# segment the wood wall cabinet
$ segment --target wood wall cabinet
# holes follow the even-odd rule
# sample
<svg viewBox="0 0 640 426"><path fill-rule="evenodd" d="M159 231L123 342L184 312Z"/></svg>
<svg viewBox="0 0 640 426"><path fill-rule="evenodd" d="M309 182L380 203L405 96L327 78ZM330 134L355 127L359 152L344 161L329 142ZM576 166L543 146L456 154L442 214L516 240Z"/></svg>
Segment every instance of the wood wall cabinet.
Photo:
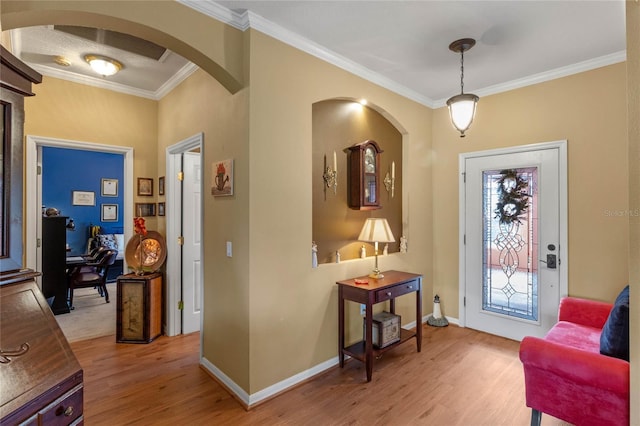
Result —
<svg viewBox="0 0 640 426"><path fill-rule="evenodd" d="M139 276L133 274L123 275L117 279L117 318L116 341L120 343L149 343L161 334L162 330L162 273L155 273L147 275Z"/></svg>
<svg viewBox="0 0 640 426"><path fill-rule="evenodd" d="M66 230L67 217L60 216L42 217L42 291L44 295L50 302L52 311L56 315L71 312L67 302L68 290L68 286L66 272Z"/></svg>
<svg viewBox="0 0 640 426"><path fill-rule="evenodd" d="M0 315L0 425L26 424L31 425L74 425L83 424L83 372L35 280L39 273L23 267L23 218L22 214L23 192L23 145L24 97L33 95L31 88L32 83L41 83L42 77L0 46L0 100L2 116L2 129L0 196Z"/></svg>

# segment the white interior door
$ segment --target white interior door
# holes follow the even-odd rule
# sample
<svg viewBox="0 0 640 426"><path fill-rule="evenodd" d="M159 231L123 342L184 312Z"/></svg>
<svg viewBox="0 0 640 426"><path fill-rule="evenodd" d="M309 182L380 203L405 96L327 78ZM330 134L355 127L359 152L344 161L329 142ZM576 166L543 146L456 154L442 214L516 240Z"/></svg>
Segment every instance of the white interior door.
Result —
<svg viewBox="0 0 640 426"><path fill-rule="evenodd" d="M561 159L566 159L566 145L551 144L525 150L473 154L460 159L464 174L462 194L461 228L463 232L463 244L461 260L461 308L464 326L520 341L526 335L543 336L557 320L557 309L561 295L566 294L566 220L566 167L561 164Z"/></svg>
<svg viewBox="0 0 640 426"><path fill-rule="evenodd" d="M183 334L199 331L201 322L202 292L201 234L201 190L202 186L201 175L201 158L199 153L187 152L184 154L183 169L184 174L183 187L183 231L184 243L182 253L182 282L184 307L183 312Z"/></svg>

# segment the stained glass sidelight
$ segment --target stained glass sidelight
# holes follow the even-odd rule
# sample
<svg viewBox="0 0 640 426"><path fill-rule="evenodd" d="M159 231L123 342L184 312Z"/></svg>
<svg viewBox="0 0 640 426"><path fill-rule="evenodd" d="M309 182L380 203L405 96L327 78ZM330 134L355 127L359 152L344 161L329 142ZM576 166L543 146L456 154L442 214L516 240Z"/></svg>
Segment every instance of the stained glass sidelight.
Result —
<svg viewBox="0 0 640 426"><path fill-rule="evenodd" d="M537 167L515 169L483 171L483 280L482 309L485 311L533 321L538 321L538 289L537 198Z"/></svg>

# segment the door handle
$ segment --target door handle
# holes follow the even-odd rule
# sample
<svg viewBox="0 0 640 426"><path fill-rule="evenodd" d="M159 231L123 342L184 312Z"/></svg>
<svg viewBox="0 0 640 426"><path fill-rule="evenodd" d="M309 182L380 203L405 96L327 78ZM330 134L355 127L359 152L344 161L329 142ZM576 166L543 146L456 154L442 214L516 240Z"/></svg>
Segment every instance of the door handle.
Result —
<svg viewBox="0 0 640 426"><path fill-rule="evenodd" d="M546 257L546 261L541 259L541 262L546 264L549 269L556 269L557 267L557 256L554 254L547 254Z"/></svg>

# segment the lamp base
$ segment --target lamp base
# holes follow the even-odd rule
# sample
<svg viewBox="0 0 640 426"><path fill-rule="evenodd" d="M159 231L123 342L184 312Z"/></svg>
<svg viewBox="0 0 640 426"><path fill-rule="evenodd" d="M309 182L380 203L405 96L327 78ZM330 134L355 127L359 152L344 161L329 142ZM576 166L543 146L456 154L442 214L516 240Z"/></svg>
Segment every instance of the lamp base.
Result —
<svg viewBox="0 0 640 426"><path fill-rule="evenodd" d="M368 275L370 278L379 279L384 277L385 276L378 271L374 270Z"/></svg>

